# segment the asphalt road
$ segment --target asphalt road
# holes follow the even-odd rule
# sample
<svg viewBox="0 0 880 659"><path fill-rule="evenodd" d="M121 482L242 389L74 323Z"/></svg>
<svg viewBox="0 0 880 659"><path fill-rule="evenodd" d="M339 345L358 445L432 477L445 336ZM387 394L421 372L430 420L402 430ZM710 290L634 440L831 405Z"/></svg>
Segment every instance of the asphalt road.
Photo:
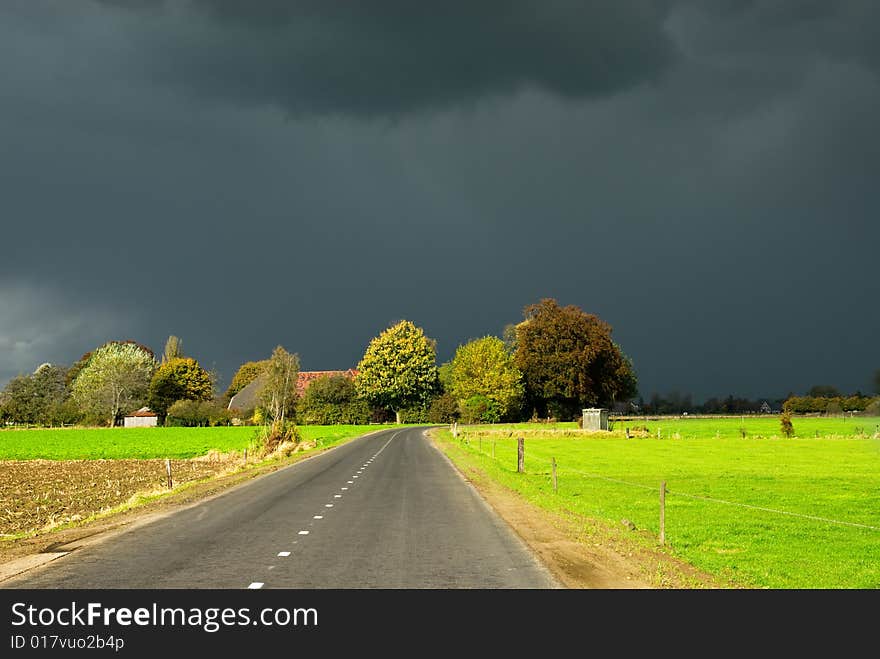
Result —
<svg viewBox="0 0 880 659"><path fill-rule="evenodd" d="M374 433L235 488L206 501L76 551L0 584L4 588L551 588L559 586L523 544L424 435L421 428L408 428Z"/></svg>

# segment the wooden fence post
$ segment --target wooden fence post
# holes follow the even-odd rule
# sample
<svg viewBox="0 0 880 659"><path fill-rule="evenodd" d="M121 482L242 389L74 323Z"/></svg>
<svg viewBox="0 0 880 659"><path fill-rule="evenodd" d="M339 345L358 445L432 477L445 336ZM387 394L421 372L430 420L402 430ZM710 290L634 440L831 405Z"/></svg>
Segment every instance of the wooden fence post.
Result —
<svg viewBox="0 0 880 659"><path fill-rule="evenodd" d="M167 488L172 490L172 477L171 464L170 459L165 459L165 463L167 478Z"/></svg>
<svg viewBox="0 0 880 659"><path fill-rule="evenodd" d="M659 539L660 545L665 545L665 503L666 485L666 481L662 481L660 491L660 516Z"/></svg>
<svg viewBox="0 0 880 659"><path fill-rule="evenodd" d="M246 447L244 450L243 462L243 466L245 466L246 468L247 463L247 459L248 451Z"/></svg>
<svg viewBox="0 0 880 659"><path fill-rule="evenodd" d="M524 473L524 438L520 436L517 440L517 469L518 473Z"/></svg>
<svg viewBox="0 0 880 659"><path fill-rule="evenodd" d="M552 478L553 488L554 492L558 492L557 470L557 466L556 462L555 458L551 458L552 470Z"/></svg>

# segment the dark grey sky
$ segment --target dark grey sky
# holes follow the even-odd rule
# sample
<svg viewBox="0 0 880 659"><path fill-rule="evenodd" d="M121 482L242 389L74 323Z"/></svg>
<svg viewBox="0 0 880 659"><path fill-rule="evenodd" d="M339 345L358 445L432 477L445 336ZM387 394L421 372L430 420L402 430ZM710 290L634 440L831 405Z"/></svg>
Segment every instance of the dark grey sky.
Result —
<svg viewBox="0 0 880 659"><path fill-rule="evenodd" d="M242 360L265 358L278 343L300 354L305 370L355 366L370 339L395 319L410 318L437 340L440 361L449 359L459 344L520 320L523 306L549 296L603 317L635 364L643 396L678 389L702 398L714 395L781 396L819 383L866 391L880 360L880 184L880 3L865 1L608 0L601 2L436 3L382 2L353 10L351 3L211 0L85 2L12 0L0 6L0 383L45 361L69 363L107 339L134 338L160 351L169 333L182 337L186 351L220 372L224 386Z"/></svg>

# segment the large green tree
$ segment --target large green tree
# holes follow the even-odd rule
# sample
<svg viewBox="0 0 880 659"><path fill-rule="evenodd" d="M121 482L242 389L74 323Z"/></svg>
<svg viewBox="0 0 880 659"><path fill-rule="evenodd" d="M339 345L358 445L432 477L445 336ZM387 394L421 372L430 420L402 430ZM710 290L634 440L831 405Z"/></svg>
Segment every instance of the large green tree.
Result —
<svg viewBox="0 0 880 659"><path fill-rule="evenodd" d="M520 406L524 392L521 373L515 364L503 341L497 337L487 336L459 346L451 363L450 389L464 411L475 410L483 410L474 418L467 418L467 421L496 422L510 417Z"/></svg>
<svg viewBox="0 0 880 659"><path fill-rule="evenodd" d="M213 396L213 382L210 375L195 359L187 357L176 357L163 362L156 370L150 382L148 398L148 404L151 409L158 414L160 423L164 422L169 407L178 400L209 401Z"/></svg>
<svg viewBox="0 0 880 659"><path fill-rule="evenodd" d="M372 404L393 410L400 424L402 409L416 406L427 407L432 397L439 389L438 369L436 364L435 341L427 337L423 330L410 321L403 320L385 330L371 340L358 367L358 374L355 381L358 393Z"/></svg>
<svg viewBox="0 0 880 659"><path fill-rule="evenodd" d="M95 350L77 376L72 385L72 395L81 409L92 417L107 419L111 426L117 423L121 416L142 406L146 400L151 379L156 363L152 354L133 342L111 342Z"/></svg>
<svg viewBox="0 0 880 659"><path fill-rule="evenodd" d="M547 298L524 308L524 320L516 326L514 362L523 374L526 395L529 406L542 414L547 413L558 418L570 419L579 415L582 408L595 405L610 406L617 400L624 400L637 395L637 380L630 360L612 338L612 328L607 322L573 305L562 307L553 299Z"/></svg>

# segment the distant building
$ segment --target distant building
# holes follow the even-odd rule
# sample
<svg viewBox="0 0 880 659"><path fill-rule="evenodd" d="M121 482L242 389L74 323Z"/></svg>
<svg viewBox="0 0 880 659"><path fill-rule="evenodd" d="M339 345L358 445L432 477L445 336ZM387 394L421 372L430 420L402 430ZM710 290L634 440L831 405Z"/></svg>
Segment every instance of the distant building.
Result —
<svg viewBox="0 0 880 659"><path fill-rule="evenodd" d="M585 408L582 410L583 418L582 428L585 430L608 430L608 409L604 408Z"/></svg>
<svg viewBox="0 0 880 659"><path fill-rule="evenodd" d="M158 415L147 407L143 407L138 410L124 417L124 427L156 427L158 424Z"/></svg>
<svg viewBox="0 0 880 659"><path fill-rule="evenodd" d="M770 406L767 401L763 401L761 405L759 411L763 414L770 414L772 410Z"/></svg>

